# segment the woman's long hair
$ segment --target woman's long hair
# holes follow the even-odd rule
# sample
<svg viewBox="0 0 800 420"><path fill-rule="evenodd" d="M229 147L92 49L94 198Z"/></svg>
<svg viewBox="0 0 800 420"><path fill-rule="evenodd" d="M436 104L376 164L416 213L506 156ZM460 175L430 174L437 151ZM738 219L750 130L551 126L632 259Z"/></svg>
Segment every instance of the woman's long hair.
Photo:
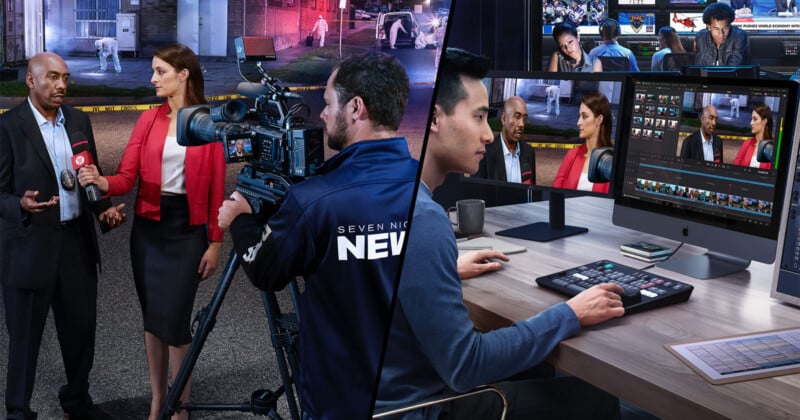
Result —
<svg viewBox="0 0 800 420"><path fill-rule="evenodd" d="M612 116L610 104L606 96L599 92L592 92L582 98L581 103L588 107L595 117L602 115L603 119L602 127L599 131L598 138L597 147L609 147L613 145L611 136L612 126Z"/></svg>
<svg viewBox="0 0 800 420"><path fill-rule="evenodd" d="M184 96L185 105L188 106L207 103L204 93L204 81L201 68L197 57L193 51L188 47L179 43L171 43L163 46L154 51L153 55L164 61L174 68L178 72L186 69L190 72L186 82L186 88Z"/></svg>

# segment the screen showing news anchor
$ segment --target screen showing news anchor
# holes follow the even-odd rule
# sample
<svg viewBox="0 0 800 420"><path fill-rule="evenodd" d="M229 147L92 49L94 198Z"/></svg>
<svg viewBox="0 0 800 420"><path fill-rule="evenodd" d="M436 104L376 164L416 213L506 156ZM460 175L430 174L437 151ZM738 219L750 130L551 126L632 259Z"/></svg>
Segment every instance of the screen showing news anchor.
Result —
<svg viewBox="0 0 800 420"><path fill-rule="evenodd" d="M592 148L612 147L616 136L623 90L624 75L604 75L600 73L552 73L528 72L524 73L493 73L484 80L490 95L490 114L489 123L496 135L494 143L487 145L487 152L475 177L525 183L540 187L582 191L604 194L608 192L609 182L593 183L587 179L586 163ZM519 176L504 161L505 151L518 150Z"/></svg>
<svg viewBox="0 0 800 420"><path fill-rule="evenodd" d="M253 156L252 143L250 138L241 139L228 140L227 148L228 158L227 162L242 162L246 161Z"/></svg>

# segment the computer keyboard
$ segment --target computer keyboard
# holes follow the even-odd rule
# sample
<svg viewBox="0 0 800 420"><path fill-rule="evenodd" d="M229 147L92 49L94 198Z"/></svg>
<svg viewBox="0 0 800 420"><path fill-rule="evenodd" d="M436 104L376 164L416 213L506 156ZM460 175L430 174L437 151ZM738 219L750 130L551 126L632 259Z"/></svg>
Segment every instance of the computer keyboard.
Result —
<svg viewBox="0 0 800 420"><path fill-rule="evenodd" d="M626 314L639 312L688 300L693 290L693 286L679 281L630 267L608 260L602 260L537 278L536 283L541 287L552 290L564 295L571 297L597 284L604 283L616 283L623 287L624 293L620 294Z"/></svg>

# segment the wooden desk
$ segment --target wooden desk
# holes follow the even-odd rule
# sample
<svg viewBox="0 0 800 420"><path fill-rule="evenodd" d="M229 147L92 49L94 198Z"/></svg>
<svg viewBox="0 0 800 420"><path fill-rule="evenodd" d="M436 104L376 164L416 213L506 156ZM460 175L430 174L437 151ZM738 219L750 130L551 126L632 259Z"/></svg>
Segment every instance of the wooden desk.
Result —
<svg viewBox="0 0 800 420"><path fill-rule="evenodd" d="M725 418L750 419L800 419L800 374L721 385L711 385L665 349L665 344L800 326L800 309L769 298L769 290L773 266L753 262L748 270L724 278L699 280L656 268L650 271L694 285L695 289L687 302L631 315L585 329L576 336L562 342L547 359L559 370L579 377L664 419L702 419ZM593 197L580 197L566 200L566 223L590 228L588 233L546 243L537 243L505 237L501 239L526 245L528 252L510 255L511 261L500 271L463 282L464 298L476 327L482 330L496 329L527 318L565 298L538 286L534 283L536 277L600 259L608 259L639 269L649 264L623 256L618 249L620 244L639 239L675 247L678 243L614 226L611 222L612 200ZM490 235L499 230L548 219L547 202L487 208L484 232ZM703 249L685 245L678 251L677 256L702 253Z"/></svg>

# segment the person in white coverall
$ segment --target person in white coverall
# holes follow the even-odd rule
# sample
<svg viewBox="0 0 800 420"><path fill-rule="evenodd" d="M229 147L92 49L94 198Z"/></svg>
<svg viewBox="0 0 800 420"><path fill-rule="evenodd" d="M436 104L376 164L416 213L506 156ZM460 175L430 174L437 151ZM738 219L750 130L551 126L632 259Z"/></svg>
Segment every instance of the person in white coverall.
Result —
<svg viewBox="0 0 800 420"><path fill-rule="evenodd" d="M121 73L121 67L118 54L118 41L112 38L102 38L95 41L95 46L97 50L97 54L100 60L100 71L106 71L107 67L107 60L109 56L112 56L114 67L116 73Z"/></svg>
<svg viewBox="0 0 800 420"><path fill-rule="evenodd" d="M401 30L408 35L408 31L404 28L402 23L402 19L397 19L392 23L390 30L390 49L396 49L395 43L397 39L398 31Z"/></svg>
<svg viewBox="0 0 800 420"><path fill-rule="evenodd" d="M557 85L551 85L546 88L546 113L549 115L553 110L557 118L560 114L560 87Z"/></svg>
<svg viewBox="0 0 800 420"><path fill-rule="evenodd" d="M329 30L328 25L326 21L321 14L319 15L317 20L312 30L312 33L316 31L319 35L319 47L324 47L325 39L325 33Z"/></svg>

